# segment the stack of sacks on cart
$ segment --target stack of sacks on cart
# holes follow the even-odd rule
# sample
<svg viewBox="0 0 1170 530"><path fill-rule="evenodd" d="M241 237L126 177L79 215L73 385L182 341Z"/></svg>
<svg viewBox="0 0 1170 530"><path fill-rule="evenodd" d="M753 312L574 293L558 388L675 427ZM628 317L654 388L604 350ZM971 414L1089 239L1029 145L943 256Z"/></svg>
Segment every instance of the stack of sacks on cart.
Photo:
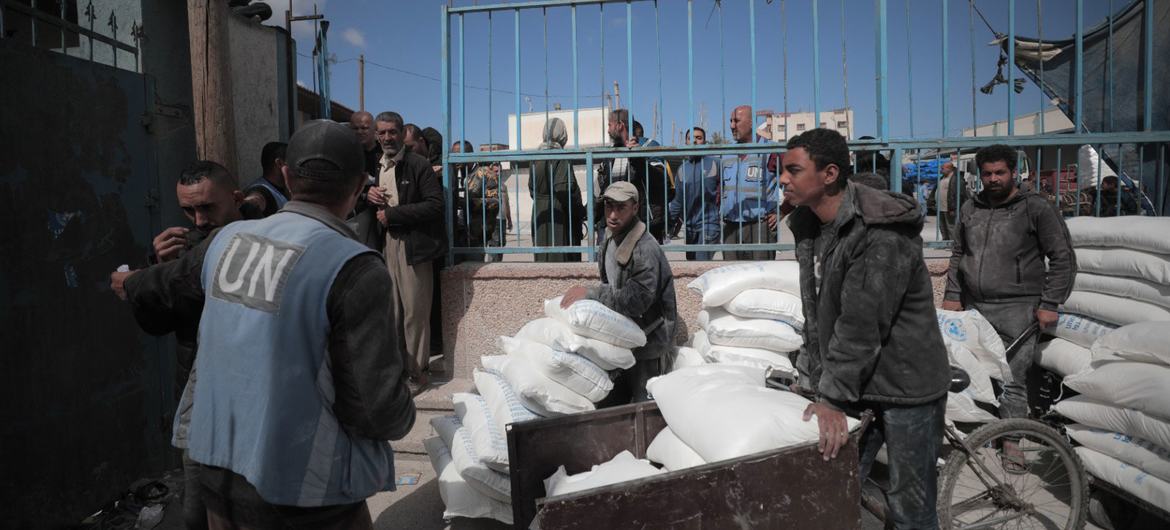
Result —
<svg viewBox="0 0 1170 530"><path fill-rule="evenodd" d="M948 353L951 365L963 369L971 381L965 390L948 393L946 419L952 422L973 422L982 423L998 419L994 413L999 405L995 388L1002 388L1003 382L1011 378L1011 371L1006 359L1005 346L993 326L977 310L953 311L937 309L938 322Z"/></svg>
<svg viewBox="0 0 1170 530"><path fill-rule="evenodd" d="M1068 377L1087 369L1091 360L1090 348L1098 337L1119 326L1146 321L1170 321L1170 217L1123 216L1106 218L1080 217L1069 219L1067 223L1076 255L1077 269L1073 292L1060 309L1060 316L1056 329L1049 331L1055 338L1039 345L1037 364L1063 377Z"/></svg>
<svg viewBox="0 0 1170 530"><path fill-rule="evenodd" d="M613 388L610 371L631 368L636 361L631 349L645 345L646 336L633 321L592 300L580 300L565 310L560 307L561 298L544 302L545 317L529 322L513 337L499 337L499 345L504 355L486 356L481 359L482 368L472 373L477 393L458 393L453 395L455 415L435 418L431 423L438 436L424 442L439 479L440 493L446 507L443 517L491 518L512 525L511 492L506 431L507 424L594 410L596 403L604 399Z"/></svg>
<svg viewBox="0 0 1170 530"><path fill-rule="evenodd" d="M1064 384L1080 394L1056 403L1055 411L1077 423L1068 426L1067 431L1071 438L1081 446L1076 449L1088 473L1157 506L1170 506L1170 322L1140 322L1120 327L1098 338L1090 348L1091 361L1087 369L1064 379Z"/></svg>
<svg viewBox="0 0 1170 530"><path fill-rule="evenodd" d="M688 288L701 296L703 309L698 316L699 329L692 338L692 350L682 349L674 366L683 368L703 362L747 366L764 369L769 367L791 371L795 369L788 355L798 350L803 343L801 332L804 322L800 293L798 264L794 261L771 261L766 262L735 264L710 270L689 284Z"/></svg>

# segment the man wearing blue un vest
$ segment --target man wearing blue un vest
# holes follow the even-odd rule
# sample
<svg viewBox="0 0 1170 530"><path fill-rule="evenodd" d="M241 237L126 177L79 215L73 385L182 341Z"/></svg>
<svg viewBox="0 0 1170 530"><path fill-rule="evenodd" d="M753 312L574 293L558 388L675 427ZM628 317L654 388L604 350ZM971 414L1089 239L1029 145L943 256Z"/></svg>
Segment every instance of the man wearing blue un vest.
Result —
<svg viewBox="0 0 1170 530"><path fill-rule="evenodd" d="M327 119L308 122L290 139L284 178L292 200L266 220L234 222L182 257L182 270L190 272L189 288L205 298L199 331L194 392L185 392L180 410L191 401L191 418L186 442L190 458L201 465L199 481L211 528L372 528L366 498L394 487L393 453L388 441L403 438L415 422L415 410L405 381L398 326L394 326L390 304L391 279L381 255L360 243L343 219L353 208L365 181L363 150L350 129Z"/></svg>
<svg viewBox="0 0 1170 530"><path fill-rule="evenodd" d="M779 216L779 180L777 172L768 168L767 154L730 154L723 158L721 169L722 178L720 207L723 224L722 244L773 244L777 242L777 220ZM737 144L750 144L754 138L752 108L743 104L733 110L729 121L733 138ZM775 260L775 250L723 250L724 259L729 261L748 260Z"/></svg>

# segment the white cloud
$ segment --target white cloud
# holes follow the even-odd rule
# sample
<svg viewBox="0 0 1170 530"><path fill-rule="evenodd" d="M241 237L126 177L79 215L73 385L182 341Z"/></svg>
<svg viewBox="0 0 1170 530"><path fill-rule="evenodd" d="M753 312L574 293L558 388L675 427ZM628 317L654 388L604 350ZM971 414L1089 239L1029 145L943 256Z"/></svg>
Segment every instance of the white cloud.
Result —
<svg viewBox="0 0 1170 530"><path fill-rule="evenodd" d="M351 27L344 30L342 36L348 43L357 48L364 49L366 46L365 36L360 30Z"/></svg>

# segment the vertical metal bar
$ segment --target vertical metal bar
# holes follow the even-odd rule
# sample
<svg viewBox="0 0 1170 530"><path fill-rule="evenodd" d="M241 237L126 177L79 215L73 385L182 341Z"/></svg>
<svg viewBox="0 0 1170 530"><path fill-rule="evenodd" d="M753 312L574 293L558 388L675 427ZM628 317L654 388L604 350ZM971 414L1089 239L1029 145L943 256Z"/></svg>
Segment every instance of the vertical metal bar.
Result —
<svg viewBox="0 0 1170 530"><path fill-rule="evenodd" d="M573 117L574 147L579 149L579 116L578 81L577 18L576 5L571 5L571 12L572 66L573 72L572 76L573 88Z"/></svg>
<svg viewBox="0 0 1170 530"><path fill-rule="evenodd" d="M587 237L586 245L588 249L587 253L590 261L594 261L596 257L595 232L595 194L593 193L594 185L593 156L592 150L587 150L585 154L586 176L586 187L590 190L586 194Z"/></svg>
<svg viewBox="0 0 1170 530"><path fill-rule="evenodd" d="M1075 103L1074 118L1075 133L1080 133L1083 129L1083 74L1083 37L1084 11L1083 0L1076 0L1075 56L1074 73L1075 77L1074 92Z"/></svg>
<svg viewBox="0 0 1170 530"><path fill-rule="evenodd" d="M441 10L441 93L442 103L441 120L442 134L444 138L450 138L451 125L450 112L450 55L449 28L450 22L446 5L442 5ZM442 163L444 178L447 182L446 191L453 189L450 184L451 176L449 160L450 156L449 149L443 149ZM453 264L453 252L450 251L453 246L453 223L445 222L448 245L446 260L448 265ZM447 195L444 199L444 211L445 219L452 219L452 197Z"/></svg>
<svg viewBox="0 0 1170 530"><path fill-rule="evenodd" d="M1145 37L1144 48L1144 109L1143 130L1152 131L1153 85L1153 32L1154 0L1146 0L1144 7Z"/></svg>
<svg viewBox="0 0 1170 530"><path fill-rule="evenodd" d="M1039 193L1041 190L1041 180L1042 158L1042 152L1043 146L1038 146L1036 152L1036 167L1034 170L1035 178L1034 176L1035 191Z"/></svg>
<svg viewBox="0 0 1170 530"><path fill-rule="evenodd" d="M63 25L61 28L61 53L65 54L67 52L66 43L66 30ZM59 1L59 17L63 22L66 18L66 11L67 1ZM136 55L141 47L141 41L136 42ZM3 20L0 16L0 31L3 31Z"/></svg>
<svg viewBox="0 0 1170 530"><path fill-rule="evenodd" d="M977 104L976 91L976 57L974 35L974 5L973 1L968 1L968 20L969 42L971 81L971 98L972 120L971 124L974 138L978 136Z"/></svg>
<svg viewBox="0 0 1170 530"><path fill-rule="evenodd" d="M902 148L894 148L891 154L890 175L890 182L892 191L898 193L902 192L902 167L901 163L902 155Z"/></svg>
<svg viewBox="0 0 1170 530"><path fill-rule="evenodd" d="M1115 216L1123 215L1120 208L1121 203L1122 187L1124 183L1119 177L1118 179L1117 188ZM1125 166L1124 165L1124 156L1125 152L1121 144L1118 144L1118 170L1119 176L1124 173ZM1132 178L1130 178L1130 182L1132 182Z"/></svg>
<svg viewBox="0 0 1170 530"><path fill-rule="evenodd" d="M1165 144L1160 144L1159 149L1157 182L1158 202L1158 206L1157 210L1159 215L1165 215L1165 204L1166 188L1170 183L1170 175L1167 174L1165 152Z"/></svg>
<svg viewBox="0 0 1170 530"><path fill-rule="evenodd" d="M460 137L456 140L461 142L467 138L466 123L466 94L465 71L465 60L464 62L465 48L464 15L460 13L459 18L459 36L460 46L459 50L460 98ZM451 149L445 148L442 152L446 153ZM451 137L443 137L450 141ZM452 190L455 188L448 188Z"/></svg>
<svg viewBox="0 0 1170 530"><path fill-rule="evenodd" d="M655 24L655 36L657 59L658 96L657 103L658 111L655 115L656 123L652 125L656 132L651 136L659 138L659 143L666 145L672 145L674 140L669 144L665 142L661 130L657 128L659 119L664 123L662 116L666 113L663 104L662 79L662 66L661 47L660 26L658 0L654 0Z"/></svg>
<svg viewBox="0 0 1170 530"><path fill-rule="evenodd" d="M752 141L754 144L755 138L754 132L756 129L757 95L757 69L756 36L755 5L755 0L749 0L749 32L751 71L751 83L752 133Z"/></svg>
<svg viewBox="0 0 1170 530"><path fill-rule="evenodd" d="M813 124L814 128L819 127L820 121L820 76L819 47L818 43L819 39L819 0L812 0L812 23L813 79L813 114L814 120ZM754 67L753 69L753 79L754 77Z"/></svg>
<svg viewBox="0 0 1170 530"><path fill-rule="evenodd" d="M522 118L521 95L521 71L520 24L520 9L514 9L514 41L515 73L515 91L516 123L516 150L523 150L521 128Z"/></svg>
<svg viewBox="0 0 1170 530"><path fill-rule="evenodd" d="M782 32L783 36L781 41L782 51L783 85L784 136L786 142L789 137L788 123L789 115L788 72L788 49L787 45L788 41L786 7L786 0L781 0L781 14Z"/></svg>
<svg viewBox="0 0 1170 530"><path fill-rule="evenodd" d="M1014 135L1014 104L1015 38L1015 0L1009 0L1008 4L1009 18L1008 52L1007 65L1008 83L1006 91L1007 95L1007 110L1008 114L1007 133L1010 136Z"/></svg>
<svg viewBox="0 0 1170 530"><path fill-rule="evenodd" d="M1058 212L1060 211L1061 193L1060 185L1064 175L1064 171L1061 165L1062 161L1062 147L1058 145L1057 149L1056 172L1055 182L1054 186L1055 204Z"/></svg>
<svg viewBox="0 0 1170 530"><path fill-rule="evenodd" d="M30 27L31 43L30 43L32 47L36 47L37 41L37 17L29 17ZM30 6L33 11L37 10L37 0L31 0ZM114 50L116 59L117 48L115 46Z"/></svg>
<svg viewBox="0 0 1170 530"><path fill-rule="evenodd" d="M1094 176L1096 192L1096 198L1094 202L1095 216L1100 217L1100 209L1101 189L1103 178L1102 179L1101 165L1104 157L1101 144L1096 145L1097 163L1096 172Z"/></svg>
<svg viewBox="0 0 1170 530"><path fill-rule="evenodd" d="M948 1L941 2L942 7L941 20L942 44L941 54L942 58L941 92L942 110L941 118L942 136L947 137L949 116L948 105L949 75L949 70L948 66L949 60L948 19ZM955 175L957 178L957 169Z"/></svg>
<svg viewBox="0 0 1170 530"><path fill-rule="evenodd" d="M722 3L717 1L716 6L719 17L720 83L720 104L722 125L720 131L729 131L729 125L726 116L726 97L725 53L724 38L724 29ZM726 140L726 133L723 135Z"/></svg>
<svg viewBox="0 0 1170 530"><path fill-rule="evenodd" d="M688 88L688 120L687 125L692 145L694 140L693 133L695 125L694 114L694 65L693 12L693 0L687 0L687 56Z"/></svg>
<svg viewBox="0 0 1170 530"><path fill-rule="evenodd" d="M487 51L488 90L488 141L489 150L492 149L493 143L493 85L493 59L492 61L493 34L492 11L488 11L488 47Z"/></svg>
<svg viewBox="0 0 1170 530"><path fill-rule="evenodd" d="M888 109L888 81L887 77L888 63L887 45L888 41L888 30L886 12L886 0L876 0L878 23L877 48L877 129L879 138L885 141L889 136ZM900 191L900 180L897 186Z"/></svg>
<svg viewBox="0 0 1170 530"><path fill-rule="evenodd" d="M1043 0L1037 0L1037 34L1040 60L1039 61L1039 75L1040 117L1039 121L1040 125L1040 134L1046 133L1045 118L1046 97L1047 98L1044 80L1043 40L1042 9Z"/></svg>
<svg viewBox="0 0 1170 530"><path fill-rule="evenodd" d="M1108 29L1106 49L1107 57L1107 71L1106 78L1108 105L1108 114L1109 132L1115 131L1114 123L1113 100L1114 91L1113 72L1113 45L1114 13L1112 4L1112 0L1109 0Z"/></svg>
<svg viewBox="0 0 1170 530"><path fill-rule="evenodd" d="M628 102L624 107L630 110L627 114L628 119L627 130L630 137L635 137L633 123L634 94L632 78L632 74L633 70L632 65L633 61L632 44L632 4L630 0L626 1L626 28L627 50L627 84Z"/></svg>
<svg viewBox="0 0 1170 530"><path fill-rule="evenodd" d="M912 59L911 22L910 0L905 0L906 26L907 71L908 84L907 84L909 129L910 137L915 137L914 130L914 106L913 88Z"/></svg>
<svg viewBox="0 0 1170 530"><path fill-rule="evenodd" d="M604 2L599 5L599 27L600 49L600 72L601 102L600 107L602 107L604 115L605 101L605 49L604 45L605 41L604 6ZM606 127L600 127L601 145L606 145L607 132ZM602 116L602 122L607 124L608 116ZM616 106L611 104L610 111L616 110ZM591 164L588 171L592 172L592 165ZM592 246L592 238L590 243ZM589 193L592 194L592 189Z"/></svg>

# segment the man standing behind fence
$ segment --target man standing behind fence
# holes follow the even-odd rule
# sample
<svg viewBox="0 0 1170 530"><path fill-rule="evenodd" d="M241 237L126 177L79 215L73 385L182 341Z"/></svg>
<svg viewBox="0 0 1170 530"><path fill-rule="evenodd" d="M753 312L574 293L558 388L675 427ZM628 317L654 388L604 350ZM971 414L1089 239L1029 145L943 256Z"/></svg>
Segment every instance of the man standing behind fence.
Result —
<svg viewBox="0 0 1170 530"><path fill-rule="evenodd" d="M677 234L680 227L685 227L685 244L703 244L708 245L719 244L720 234L719 208L720 164L718 157L710 156L691 156L684 160L680 168L679 177L679 188L669 206L669 215L672 234ZM700 127L695 127L686 134L690 141L693 131L693 145L705 145L706 131ZM714 251L686 252L686 260L708 261L714 258Z"/></svg>
<svg viewBox="0 0 1170 530"><path fill-rule="evenodd" d="M648 223L648 229L657 241L663 241L666 231L666 205L670 198L668 184L662 165L652 163L646 158L618 158L599 166L595 182L595 216L599 219L605 217L601 202L601 192L614 182L625 181L631 182L639 192L641 206L638 215L638 219ZM640 146L636 137L632 135L630 112L626 109L616 109L609 114L607 125L607 131L614 147L636 148Z"/></svg>
<svg viewBox="0 0 1170 530"><path fill-rule="evenodd" d="M413 380L420 389L428 384L430 348L430 321L433 292L433 261L445 252L446 236L443 222L444 206L441 186L426 157L406 151L404 147L405 128L401 115L394 112L381 112L375 119L376 133L384 151L377 184L368 190L367 201L377 209L376 218L385 231L385 258L393 280L392 298L396 324L403 330L408 358L407 366Z"/></svg>
<svg viewBox="0 0 1170 530"><path fill-rule="evenodd" d="M779 189L777 172L767 170L766 155L756 154L727 155L722 161L722 189L721 208L724 244L757 244L777 242L777 210ZM744 104L733 109L730 121L732 135L737 144L751 143L753 138L753 125L752 108ZM775 251L725 251L723 253L725 260L771 260L775 258Z"/></svg>

